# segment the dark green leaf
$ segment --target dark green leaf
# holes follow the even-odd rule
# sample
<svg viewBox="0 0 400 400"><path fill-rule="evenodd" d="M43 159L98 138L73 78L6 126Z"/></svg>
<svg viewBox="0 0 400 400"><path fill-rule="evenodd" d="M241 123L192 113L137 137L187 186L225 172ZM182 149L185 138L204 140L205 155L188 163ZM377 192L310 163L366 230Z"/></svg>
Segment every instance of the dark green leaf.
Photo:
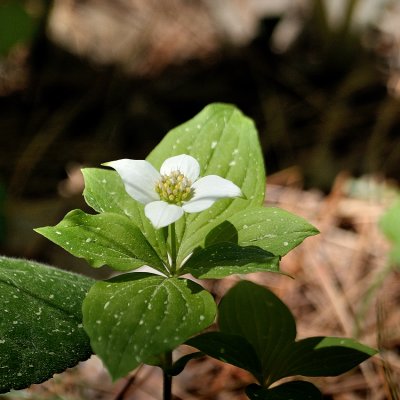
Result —
<svg viewBox="0 0 400 400"><path fill-rule="evenodd" d="M260 382L269 385L281 378L294 375L315 376L334 376L345 372L362 362L376 353L376 351L352 339L328 337L320 337L310 338L295 342L296 331L295 322L292 315L288 309L275 295L265 288L250 282L242 281L230 290L221 301L219 308L219 325L222 332L239 335L247 340L255 350L262 368L257 376L251 371L258 378L261 374L263 378Z"/></svg>
<svg viewBox="0 0 400 400"><path fill-rule="evenodd" d="M185 341L191 336L198 333L213 322L216 310L215 304L211 295L200 286L191 281L185 279L167 278L155 275L140 273L130 273L102 282L98 282L92 287L83 304L84 326L91 339L91 344L96 354L100 356L114 379L124 376L130 371L153 356L172 349Z"/></svg>
<svg viewBox="0 0 400 400"><path fill-rule="evenodd" d="M154 248L161 259L167 262L167 249L164 235L162 230L156 230L144 214L144 207L128 195L121 179L117 172L104 169L88 168L82 170L85 181L85 189L83 194L88 205L96 211L100 213L110 212L125 216L132 220L135 225L143 232L150 245Z"/></svg>
<svg viewBox="0 0 400 400"><path fill-rule="evenodd" d="M236 227L230 222L226 220L221 223L214 228L209 232L205 238L204 245L206 247L212 246L218 243L225 243L227 242L237 244L239 243L238 231Z"/></svg>
<svg viewBox="0 0 400 400"><path fill-rule="evenodd" d="M274 294L263 287L247 281L241 281L224 296L219 307L219 325L222 332L239 335L247 340L253 347L260 361L261 367L261 375L273 381L274 375L279 372L280 354L285 347L295 339L296 335L296 329L295 322L291 313L284 303Z"/></svg>
<svg viewBox="0 0 400 400"><path fill-rule="evenodd" d="M67 214L59 224L53 227L38 228L36 231L60 246L75 256L83 258L96 268L106 265L117 270L132 270L144 265L152 266L162 272L166 271L164 265L137 226L127 217L113 213L104 213L96 215L89 215L80 210L74 210Z"/></svg>
<svg viewBox="0 0 400 400"><path fill-rule="evenodd" d="M190 339L185 343L198 349L204 353L212 357L244 369L252 373L258 379L262 381L262 376L260 375L261 367L256 352L246 339L240 336L221 332L208 332Z"/></svg>
<svg viewBox="0 0 400 400"><path fill-rule="evenodd" d="M262 153L253 121L246 117L237 109L233 106L225 104L210 104L192 119L169 132L161 142L146 159L158 169L166 158L184 153L195 157L200 163L202 176L214 174L231 180L241 188L247 199L219 200L210 208L201 213L189 214L177 222L178 242L180 246L178 257L178 265L197 247L203 245L204 238L211 229L239 211L263 203L265 188L265 174Z"/></svg>
<svg viewBox="0 0 400 400"><path fill-rule="evenodd" d="M303 381L294 381L282 384L271 389L264 388L255 384L249 385L246 389L247 396L252 400L322 400L322 393L311 383Z"/></svg>
<svg viewBox="0 0 400 400"><path fill-rule="evenodd" d="M64 271L59 270L34 262L0 257L0 302L1 306L0 323L0 392L4 393L14 389L20 389L35 383L39 383L91 356L91 350L88 337L82 328L82 317L81 306L86 293L94 281L88 278Z"/></svg>
<svg viewBox="0 0 400 400"><path fill-rule="evenodd" d="M228 220L213 229L208 235L206 240L208 245L220 242L233 242L237 239L237 243L242 246L257 246L277 256L283 256L298 245L306 238L317 234L318 230L302 218L281 209L273 207L253 207L239 212L229 217Z"/></svg>
<svg viewBox="0 0 400 400"><path fill-rule="evenodd" d="M262 271L279 272L279 257L276 256L260 248L254 246L242 247L233 243L217 243L213 245L195 252L183 267L182 274L188 272L197 278L205 279L210 278L219 279L234 274L244 274Z"/></svg>
<svg viewBox="0 0 400 400"><path fill-rule="evenodd" d="M331 337L312 337L295 342L286 353L288 360L288 369L287 374L293 375L314 376L337 376L353 368L375 354L377 351L361 344L354 339Z"/></svg>

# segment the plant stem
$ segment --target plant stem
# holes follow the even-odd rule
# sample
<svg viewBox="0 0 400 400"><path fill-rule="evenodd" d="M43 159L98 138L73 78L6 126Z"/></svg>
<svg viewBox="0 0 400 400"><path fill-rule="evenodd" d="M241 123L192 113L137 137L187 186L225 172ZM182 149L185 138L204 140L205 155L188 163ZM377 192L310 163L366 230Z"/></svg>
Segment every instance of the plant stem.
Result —
<svg viewBox="0 0 400 400"><path fill-rule="evenodd" d="M175 275L176 271L176 255L177 257L176 250L176 240L175 223L170 224L170 230L169 234L170 238L170 242L171 260L171 266L170 271L172 275Z"/></svg>
<svg viewBox="0 0 400 400"><path fill-rule="evenodd" d="M168 373L168 369L171 367L172 363L172 351L167 351L164 356L163 375L163 400L171 400L172 398L172 376Z"/></svg>
<svg viewBox="0 0 400 400"><path fill-rule="evenodd" d="M172 351L169 351L164 354L163 373L163 400L172 400L172 375L168 374L169 369L172 365ZM176 238L175 223L171 223L169 227L170 247L170 253L171 259L170 272L173 277L176 272L176 259L177 255L176 242Z"/></svg>

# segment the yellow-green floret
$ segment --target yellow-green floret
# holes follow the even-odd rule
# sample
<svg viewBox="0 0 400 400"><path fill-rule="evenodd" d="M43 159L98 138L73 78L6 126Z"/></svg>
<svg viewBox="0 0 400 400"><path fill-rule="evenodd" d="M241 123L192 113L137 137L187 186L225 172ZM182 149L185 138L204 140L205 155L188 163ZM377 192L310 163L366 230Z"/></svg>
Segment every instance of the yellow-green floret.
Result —
<svg viewBox="0 0 400 400"><path fill-rule="evenodd" d="M168 175L162 175L160 180L156 184L155 189L159 196L160 196L160 200L173 204L181 205L183 201L187 201L191 199L193 195L193 189L191 188L192 182L187 178L179 171L173 171Z"/></svg>

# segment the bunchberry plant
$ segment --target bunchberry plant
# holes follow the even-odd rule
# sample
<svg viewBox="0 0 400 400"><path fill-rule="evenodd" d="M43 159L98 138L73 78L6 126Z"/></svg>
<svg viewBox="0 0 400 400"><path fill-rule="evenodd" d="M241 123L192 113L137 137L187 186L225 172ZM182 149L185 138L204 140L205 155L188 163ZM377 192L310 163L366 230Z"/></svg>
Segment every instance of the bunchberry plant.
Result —
<svg viewBox="0 0 400 400"><path fill-rule="evenodd" d="M39 382L87 357L91 350L100 357L114 380L123 377L142 363L159 366L164 370L164 399L171 399L171 380L197 352L178 360L172 360L172 350L186 342L204 353L249 370L259 382L245 389L251 399L318 399L321 393L311 383L295 382L270 389L270 385L281 378L294 375L336 375L354 367L375 352L350 339L314 338L297 341L293 317L282 302L266 289L254 284L242 282L229 292L219 305L218 331L201 333L215 321L217 307L211 294L191 279L189 274L200 279L220 279L230 275L263 271L278 272L280 259L309 236L317 234L317 230L305 220L278 208L264 208L265 174L262 154L254 123L233 106L213 103L191 120L172 130L145 160L118 160L105 163L106 168L88 168L83 170L85 181L84 199L96 214L88 214L80 210L71 211L56 226L40 228L36 231L96 268L107 265L119 273L110 279L96 282L67 272L61 272L35 263L5 259L0 264L0 298L7 309L0 321L0 388L2 392ZM155 273L131 272L144 265L151 267Z"/></svg>

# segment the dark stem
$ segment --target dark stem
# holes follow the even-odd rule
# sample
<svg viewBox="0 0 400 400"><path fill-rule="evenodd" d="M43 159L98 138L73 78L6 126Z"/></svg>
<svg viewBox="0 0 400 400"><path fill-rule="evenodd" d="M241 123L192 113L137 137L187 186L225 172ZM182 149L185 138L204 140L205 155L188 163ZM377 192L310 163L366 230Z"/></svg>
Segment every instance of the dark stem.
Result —
<svg viewBox="0 0 400 400"><path fill-rule="evenodd" d="M172 365L172 351L167 351L164 356L163 375L163 400L171 400L172 398L172 375L169 374L169 370Z"/></svg>

